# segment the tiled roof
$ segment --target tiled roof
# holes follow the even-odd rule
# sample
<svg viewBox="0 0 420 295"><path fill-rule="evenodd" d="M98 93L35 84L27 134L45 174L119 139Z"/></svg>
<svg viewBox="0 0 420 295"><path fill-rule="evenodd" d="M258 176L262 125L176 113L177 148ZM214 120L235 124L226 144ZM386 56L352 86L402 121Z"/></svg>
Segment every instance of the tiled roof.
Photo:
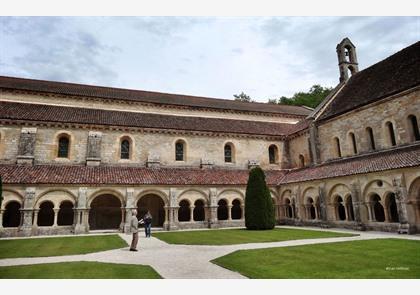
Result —
<svg viewBox="0 0 420 295"><path fill-rule="evenodd" d="M321 120L330 118L368 104L420 85L420 41L412 45L379 62L368 68L353 75L331 103L327 107L320 117Z"/></svg>
<svg viewBox="0 0 420 295"><path fill-rule="evenodd" d="M158 104L174 105L190 107L207 108L252 112L257 112L303 116L309 115L310 111L304 107L263 103L253 103L243 102L226 99L221 99L173 94L117 88L106 87L69 83L39 80L0 76L0 88L40 92L85 97L133 101Z"/></svg>
<svg viewBox="0 0 420 295"><path fill-rule="evenodd" d="M201 117L164 115L156 114L104 110L85 108L65 107L48 105L7 102L0 102L0 119L32 121L43 122L76 123L98 125L164 129L202 131L246 134L276 136L282 136L287 134L294 130L294 124L263 122L244 120L237 120Z"/></svg>
<svg viewBox="0 0 420 295"><path fill-rule="evenodd" d="M420 170L420 144L375 153L367 155L359 156L327 163L312 167L295 170L293 170L286 174L280 183L283 184L307 181L345 176L382 171L407 167L412 167L419 166Z"/></svg>
<svg viewBox="0 0 420 295"><path fill-rule="evenodd" d="M186 168L155 168L133 167L103 166L96 167L61 165L45 165L29 166L7 165L0 165L0 173L4 184L73 184L96 185L104 184L111 185L220 185L247 185L249 170L210 169ZM269 185L276 185L285 174L281 171L268 171L266 174L266 180Z"/></svg>

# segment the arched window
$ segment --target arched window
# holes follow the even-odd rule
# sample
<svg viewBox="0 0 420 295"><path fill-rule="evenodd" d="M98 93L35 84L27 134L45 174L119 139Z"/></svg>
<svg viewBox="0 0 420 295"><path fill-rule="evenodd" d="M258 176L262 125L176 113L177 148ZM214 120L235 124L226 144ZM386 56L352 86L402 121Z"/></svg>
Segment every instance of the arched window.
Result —
<svg viewBox="0 0 420 295"><path fill-rule="evenodd" d="M394 128L392 123L388 121L387 123L386 121L386 125L385 123L388 132L389 140L390 145L395 146L396 144L396 140L395 135Z"/></svg>
<svg viewBox="0 0 420 295"><path fill-rule="evenodd" d="M353 150L353 154L357 154L357 148L355 136L353 132L351 132L350 131L349 136L352 146Z"/></svg>
<svg viewBox="0 0 420 295"><path fill-rule="evenodd" d="M334 141L336 149L336 155L339 159L342 155L341 152L341 148L339 139L340 138L336 137L335 136Z"/></svg>
<svg viewBox="0 0 420 295"><path fill-rule="evenodd" d="M270 145L269 148L269 162L270 164L274 164L278 163L278 150L276 145Z"/></svg>
<svg viewBox="0 0 420 295"><path fill-rule="evenodd" d="M399 216L396 202L394 193L391 193L387 195L386 204L387 209L389 214L390 222L399 222Z"/></svg>
<svg viewBox="0 0 420 295"><path fill-rule="evenodd" d="M374 218L377 222L384 222L385 220L385 216L384 209L381 203L380 204L381 199L378 194L374 194L371 199L372 201L372 206L373 210Z"/></svg>
<svg viewBox="0 0 420 295"><path fill-rule="evenodd" d="M297 218L297 214L296 205L295 199L292 199L291 207L292 207L293 218Z"/></svg>
<svg viewBox="0 0 420 295"><path fill-rule="evenodd" d="M123 159L130 159L130 142L127 138L121 140L120 154L120 158Z"/></svg>
<svg viewBox="0 0 420 295"><path fill-rule="evenodd" d="M242 212L240 200L236 199L232 201L231 215L232 219L241 219L242 217Z"/></svg>
<svg viewBox="0 0 420 295"><path fill-rule="evenodd" d="M182 200L179 204L178 217L178 221L182 222L189 221L190 221L190 205L188 201L186 200Z"/></svg>
<svg viewBox="0 0 420 295"><path fill-rule="evenodd" d="M224 147L224 159L226 163L232 163L234 161L233 156L233 149L234 149L232 144L230 143L226 143Z"/></svg>
<svg viewBox="0 0 420 295"><path fill-rule="evenodd" d="M68 158L69 154L69 145L70 141L68 136L66 135L61 135L59 136L58 145L58 152L57 157L62 158Z"/></svg>
<svg viewBox="0 0 420 295"><path fill-rule="evenodd" d="M193 212L193 220L196 221L204 221L205 219L204 202L201 200L197 200L196 202L195 200L194 207L195 205Z"/></svg>
<svg viewBox="0 0 420 295"><path fill-rule="evenodd" d="M52 202L48 201L45 201L47 202L43 202L40 206L40 209L38 213L38 226L52 226L54 223L54 206Z"/></svg>
<svg viewBox="0 0 420 295"><path fill-rule="evenodd" d="M371 150L375 150L376 149L375 144L375 142L372 128L367 126L366 131L368 135L370 147Z"/></svg>
<svg viewBox="0 0 420 295"><path fill-rule="evenodd" d="M178 161L184 161L185 155L185 142L182 140L178 140L175 144L175 160Z"/></svg>
<svg viewBox="0 0 420 295"><path fill-rule="evenodd" d="M20 216L21 216L20 212L21 204L16 201L11 201L6 205L5 210L3 214L3 219L2 221L3 227L18 227L20 224Z"/></svg>
<svg viewBox="0 0 420 295"><path fill-rule="evenodd" d="M305 167L305 160L303 155L301 153L299 156L299 167Z"/></svg>
<svg viewBox="0 0 420 295"><path fill-rule="evenodd" d="M352 197L353 196L349 195L346 200L346 209L348 213L348 220L353 221L354 219L354 213L353 206Z"/></svg>
<svg viewBox="0 0 420 295"><path fill-rule="evenodd" d="M65 201L61 203L57 218L57 225L72 225L74 217L73 206L72 202L68 201Z"/></svg>
<svg viewBox="0 0 420 295"><path fill-rule="evenodd" d="M228 210L227 203L226 201L222 199L223 200L219 200L218 204L217 213L217 219L220 220L227 220L228 218Z"/></svg>
<svg viewBox="0 0 420 295"><path fill-rule="evenodd" d="M409 125L411 126L411 130L410 130L412 141L416 141L420 140L420 133L416 116L413 115L409 115L408 118Z"/></svg>

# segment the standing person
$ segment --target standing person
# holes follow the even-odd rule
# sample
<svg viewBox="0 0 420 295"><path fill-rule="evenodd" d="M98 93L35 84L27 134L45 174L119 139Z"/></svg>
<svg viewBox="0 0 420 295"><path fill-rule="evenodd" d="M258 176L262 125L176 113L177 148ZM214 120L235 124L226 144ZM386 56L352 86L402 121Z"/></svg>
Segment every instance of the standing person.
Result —
<svg viewBox="0 0 420 295"><path fill-rule="evenodd" d="M132 242L130 247L130 251L139 251L135 248L137 248L138 238L138 226L139 222L136 215L137 215L137 210L133 209L135 210L132 210L132 216L130 222L130 230L133 234L132 238Z"/></svg>
<svg viewBox="0 0 420 295"><path fill-rule="evenodd" d="M145 233L146 237L150 237L151 235L151 228L152 220L152 216L150 212L151 211L147 211L143 218L145 226Z"/></svg>

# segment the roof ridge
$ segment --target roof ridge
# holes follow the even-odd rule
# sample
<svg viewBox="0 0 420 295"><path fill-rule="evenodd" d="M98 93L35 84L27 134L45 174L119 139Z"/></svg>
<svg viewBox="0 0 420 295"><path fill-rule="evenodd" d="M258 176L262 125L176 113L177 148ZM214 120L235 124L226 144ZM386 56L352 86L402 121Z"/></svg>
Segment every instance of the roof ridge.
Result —
<svg viewBox="0 0 420 295"><path fill-rule="evenodd" d="M117 91L140 95L142 94L167 96L190 99L203 100L215 102L226 102L240 106L261 106L268 107L280 110L283 109L283 113L287 113L286 110L294 110L309 111L305 107L290 105L270 104L267 102L249 102L239 101L232 99L211 97L192 95L177 93L173 93L154 91L150 91L130 88L114 87L100 85L84 84L69 82L47 80L28 78L24 78L9 76L0 76L0 89L1 87L1 80L4 79L17 80L21 82L26 81L45 83L50 83L56 86L60 86L79 87L100 90ZM175 102L153 102L156 103L161 104L184 105L179 102L173 101ZM256 112L263 112L267 113L269 111L254 110L250 109L247 111ZM124 100L124 98L114 98L112 99L117 99ZM104 97L92 95L95 97L105 98ZM208 108L214 108L214 106L208 106ZM142 100L146 102L150 102L152 101ZM44 90L46 92L50 92L52 91ZM34 91L41 91L39 90L31 90ZM198 105L197 105L197 107L203 107ZM112 98L111 96L106 98ZM192 103L191 106L195 106ZM301 116L305 116L303 113ZM293 114L296 115L300 114Z"/></svg>

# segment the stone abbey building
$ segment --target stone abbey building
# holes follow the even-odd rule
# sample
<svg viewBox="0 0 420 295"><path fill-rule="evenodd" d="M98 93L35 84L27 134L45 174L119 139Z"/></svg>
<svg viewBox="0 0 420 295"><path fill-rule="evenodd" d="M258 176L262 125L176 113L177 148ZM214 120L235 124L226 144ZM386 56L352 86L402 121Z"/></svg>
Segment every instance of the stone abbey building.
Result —
<svg viewBox="0 0 420 295"><path fill-rule="evenodd" d="M84 233L96 230L113 230L127 231L131 208L138 208L139 216L150 210L153 216L153 226L168 230L190 228L214 228L244 225L244 195L250 167L258 165L264 169L274 205L278 224L308 225L412 233L420 232L420 41L359 72L355 46L346 38L337 47L340 82L315 110L304 107L256 103L66 83L0 76L0 172L3 182L3 197L0 216L0 236L13 236L67 233Z"/></svg>

